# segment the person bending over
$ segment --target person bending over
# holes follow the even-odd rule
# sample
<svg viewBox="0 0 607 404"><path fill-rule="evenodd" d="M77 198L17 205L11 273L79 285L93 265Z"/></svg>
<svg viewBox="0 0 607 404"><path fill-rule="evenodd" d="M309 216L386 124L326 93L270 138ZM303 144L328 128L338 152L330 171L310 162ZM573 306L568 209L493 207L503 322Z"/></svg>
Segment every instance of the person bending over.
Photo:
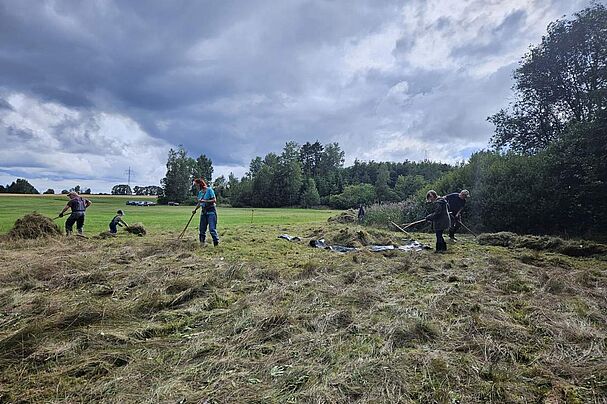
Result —
<svg viewBox="0 0 607 404"><path fill-rule="evenodd" d="M63 210L59 213L59 217L63 217L65 212L69 209L71 209L71 213L65 223L66 235L70 236L72 234L74 222L76 223L78 235L83 235L83 230L85 219L85 210L92 204L89 200L81 197L75 192L69 192L67 195L69 200Z"/></svg>
<svg viewBox="0 0 607 404"><path fill-rule="evenodd" d="M122 218L125 213L121 210L117 210L117 215L113 218L109 224L110 232L113 236L117 234L117 226L124 227L124 226L128 227L128 225Z"/></svg>
<svg viewBox="0 0 607 404"><path fill-rule="evenodd" d="M465 189L457 193L457 192L449 194L444 197L447 201L449 205L450 212L451 218L451 226L449 229L449 237L452 242L457 240L455 236L456 232L460 229L461 225L461 219L462 215L466 202L467 198L470 196L470 192Z"/></svg>
<svg viewBox="0 0 607 404"><path fill-rule="evenodd" d="M435 190L431 190L427 192L426 201L433 204L433 212L426 216L426 221L432 222L433 229L436 235L436 252L439 253L447 251L447 245L444 239L443 234L444 231L450 228L451 224L449 212L449 206L447 200L443 197L439 197Z"/></svg>

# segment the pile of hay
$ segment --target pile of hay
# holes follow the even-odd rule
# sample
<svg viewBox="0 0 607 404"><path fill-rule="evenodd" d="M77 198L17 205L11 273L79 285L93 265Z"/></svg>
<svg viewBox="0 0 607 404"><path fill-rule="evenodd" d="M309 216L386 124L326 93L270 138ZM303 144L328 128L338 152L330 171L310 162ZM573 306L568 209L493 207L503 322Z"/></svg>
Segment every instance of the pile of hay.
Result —
<svg viewBox="0 0 607 404"><path fill-rule="evenodd" d="M577 257L601 254L607 254L607 246L590 241L570 240L564 240L558 237L542 236L520 235L509 232L501 232L497 233L489 233L479 235L478 240L480 244L517 248L526 248L541 251L550 251Z"/></svg>
<svg viewBox="0 0 607 404"><path fill-rule="evenodd" d="M345 211L336 216L331 217L327 220L330 222L345 223L354 223L358 221L357 211L356 211L352 209Z"/></svg>
<svg viewBox="0 0 607 404"><path fill-rule="evenodd" d="M16 221L14 227L8 232L8 237L12 239L35 239L43 237L49 237L60 236L62 233L58 226L49 218L34 212L26 215Z"/></svg>
<svg viewBox="0 0 607 404"><path fill-rule="evenodd" d="M332 231L325 232L324 236L329 244L355 248L359 248L371 245L393 245L395 244L388 234L384 234L383 232L375 230L359 230L347 228L343 228L336 231L338 232Z"/></svg>
<svg viewBox="0 0 607 404"><path fill-rule="evenodd" d="M135 223L126 227L126 231L132 234L138 235L139 236L143 236L147 234L145 227L140 223Z"/></svg>

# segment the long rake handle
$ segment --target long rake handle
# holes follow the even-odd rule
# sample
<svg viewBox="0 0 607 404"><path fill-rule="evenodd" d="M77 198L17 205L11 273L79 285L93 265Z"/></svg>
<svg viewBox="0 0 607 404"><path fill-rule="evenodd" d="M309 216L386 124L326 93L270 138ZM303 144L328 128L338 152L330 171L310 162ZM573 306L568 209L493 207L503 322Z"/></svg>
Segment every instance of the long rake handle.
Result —
<svg viewBox="0 0 607 404"><path fill-rule="evenodd" d="M179 236L178 239L181 239L185 232L189 226L193 218L196 213L197 212L192 213L192 214L185 227Z"/></svg>
<svg viewBox="0 0 607 404"><path fill-rule="evenodd" d="M396 223L391 221L392 226L393 225L398 229L404 233L408 236L410 237L410 234L407 232L397 224Z"/></svg>
<svg viewBox="0 0 607 404"><path fill-rule="evenodd" d="M422 223L426 221L426 219L422 219L408 224L406 225L404 225L403 229L406 229L417 224L418 224Z"/></svg>
<svg viewBox="0 0 607 404"><path fill-rule="evenodd" d="M477 234L476 234L468 227L462 222L460 220L460 224L469 232L476 238L477 238Z"/></svg>

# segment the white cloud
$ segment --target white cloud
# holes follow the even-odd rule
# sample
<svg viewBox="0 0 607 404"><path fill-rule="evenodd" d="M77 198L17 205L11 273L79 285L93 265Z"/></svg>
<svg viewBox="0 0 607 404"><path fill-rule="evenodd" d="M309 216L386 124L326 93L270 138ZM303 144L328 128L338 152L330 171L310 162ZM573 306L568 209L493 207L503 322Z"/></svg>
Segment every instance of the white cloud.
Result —
<svg viewBox="0 0 607 404"><path fill-rule="evenodd" d="M4 96L13 109L0 109L0 141L4 146L0 151L0 168L5 174L10 173L12 177L21 176L31 179L44 179L48 186L74 186L95 183L97 192L108 192L117 182L126 182L125 171L130 167L134 172L133 183L143 185L158 184L159 179L164 175L167 151L171 145L164 141L153 138L143 131L136 122L126 116L115 114L72 109L50 102L42 102L23 93ZM61 178L71 179L66 181Z"/></svg>

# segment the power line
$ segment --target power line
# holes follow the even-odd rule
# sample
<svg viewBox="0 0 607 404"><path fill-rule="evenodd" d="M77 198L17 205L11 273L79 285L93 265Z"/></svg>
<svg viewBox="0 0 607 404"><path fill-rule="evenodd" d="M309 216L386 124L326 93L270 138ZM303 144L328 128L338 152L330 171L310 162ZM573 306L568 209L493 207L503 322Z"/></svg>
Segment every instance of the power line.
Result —
<svg viewBox="0 0 607 404"><path fill-rule="evenodd" d="M133 173L134 175L134 171L132 171L130 165L128 169L129 170L125 170L125 174L129 175L128 176L128 178L127 183L130 188L131 176Z"/></svg>

